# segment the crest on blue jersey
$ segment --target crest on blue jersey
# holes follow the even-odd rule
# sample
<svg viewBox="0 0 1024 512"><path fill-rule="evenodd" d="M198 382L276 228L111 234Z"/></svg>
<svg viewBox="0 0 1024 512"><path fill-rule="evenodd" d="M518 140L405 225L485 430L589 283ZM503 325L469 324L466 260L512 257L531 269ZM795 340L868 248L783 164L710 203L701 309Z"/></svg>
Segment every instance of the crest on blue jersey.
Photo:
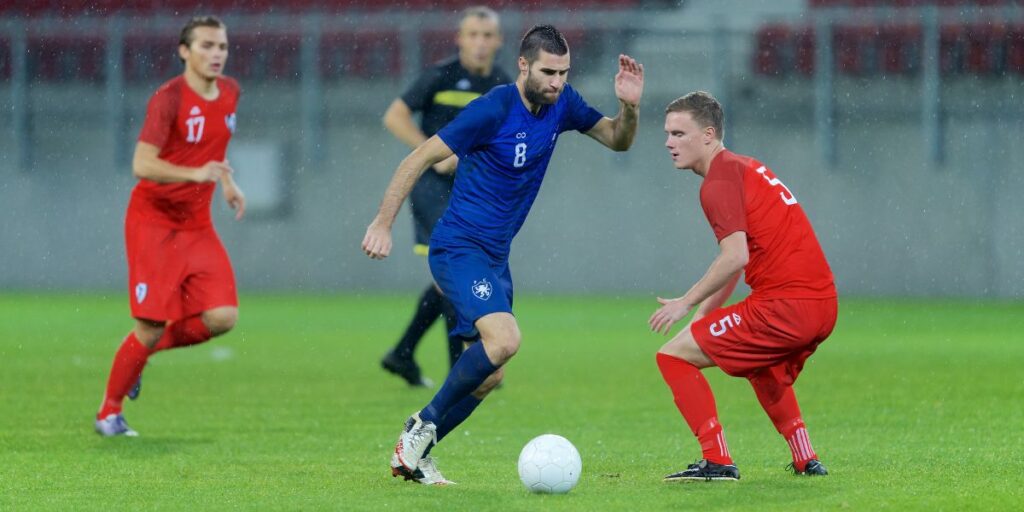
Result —
<svg viewBox="0 0 1024 512"><path fill-rule="evenodd" d="M471 289L472 292L478 299L486 301L491 297L493 289L492 285L485 278L479 281L474 280Z"/></svg>
<svg viewBox="0 0 1024 512"><path fill-rule="evenodd" d="M135 295L137 303L141 304L147 296L148 287L146 283L138 283L135 288Z"/></svg>
<svg viewBox="0 0 1024 512"><path fill-rule="evenodd" d="M227 127L232 134L236 133L235 132L236 126L236 116L235 112L225 116L225 122Z"/></svg>

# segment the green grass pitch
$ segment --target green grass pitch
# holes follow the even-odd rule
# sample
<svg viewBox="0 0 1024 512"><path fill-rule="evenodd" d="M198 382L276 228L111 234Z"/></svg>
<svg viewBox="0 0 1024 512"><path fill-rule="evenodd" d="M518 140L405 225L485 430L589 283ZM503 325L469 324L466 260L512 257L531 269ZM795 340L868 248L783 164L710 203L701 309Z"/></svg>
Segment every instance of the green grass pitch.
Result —
<svg viewBox="0 0 1024 512"><path fill-rule="evenodd" d="M720 510L1011 510L1024 504L1024 303L843 299L837 330L810 361L796 387L812 439L832 475L822 479L797 478L782 470L790 455L745 382L708 369L732 452L743 475L738 483L663 484L660 477L698 458L698 450L657 371L653 354L665 338L648 332L645 323L655 304L651 298L521 297L516 308L524 336L523 348L507 369L507 383L434 452L454 487L428 488L390 478L388 458L403 419L430 399L430 391L410 389L380 369L378 361L411 314L413 296L243 296L241 320L235 332L200 347L161 353L149 361L141 400L126 404L126 416L141 438L101 439L91 429L114 350L130 326L122 294L4 294L0 302L0 510L107 510L242 509L277 510ZM565 496L531 495L521 485L516 474L517 453L529 439L547 431L564 435L578 447L584 463L579 487ZM439 381L447 370L441 331L436 326L417 352L427 375Z"/></svg>

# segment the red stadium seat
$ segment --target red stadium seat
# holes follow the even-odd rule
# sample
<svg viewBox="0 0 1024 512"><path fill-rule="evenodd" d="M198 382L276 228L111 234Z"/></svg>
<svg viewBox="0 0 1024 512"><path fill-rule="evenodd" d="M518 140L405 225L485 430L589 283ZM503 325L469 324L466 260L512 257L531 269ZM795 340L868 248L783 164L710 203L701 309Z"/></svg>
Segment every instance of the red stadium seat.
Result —
<svg viewBox="0 0 1024 512"><path fill-rule="evenodd" d="M967 27L966 35L965 64L966 71L971 74L986 76L995 74L1002 69L1002 43L1005 38L1005 29L1002 25L986 24L982 25L974 25Z"/></svg>
<svg viewBox="0 0 1024 512"><path fill-rule="evenodd" d="M13 56L10 41L6 39L0 39L0 79L7 80L11 78L11 61Z"/></svg>
<svg viewBox="0 0 1024 512"><path fill-rule="evenodd" d="M103 38L96 37L88 38L58 37L42 38L31 37L28 41L28 63L30 80L59 81L75 81L98 82L103 79L105 66L105 42Z"/></svg>
<svg viewBox="0 0 1024 512"><path fill-rule="evenodd" d="M123 59L125 79L130 82L146 82L151 81L155 78L169 77L181 72L181 66L174 43L175 39L160 35L152 35L132 34L125 37ZM232 61L229 57L229 74Z"/></svg>
<svg viewBox="0 0 1024 512"><path fill-rule="evenodd" d="M426 66L451 56L457 52L457 48L455 42L455 35L452 30L437 30L422 33L420 41L420 58L421 66Z"/></svg>
<svg viewBox="0 0 1024 512"><path fill-rule="evenodd" d="M1024 26L1020 25L1015 25L1008 30L1006 39L1005 62L1005 66L1006 72L1024 75Z"/></svg>
<svg viewBox="0 0 1024 512"><path fill-rule="evenodd" d="M775 24L766 26L760 29L755 37L756 50L754 54L754 60L755 72L761 75L772 76L782 76L788 71L785 57L786 47L789 43L791 33L788 26Z"/></svg>
<svg viewBox="0 0 1024 512"><path fill-rule="evenodd" d="M86 14L108 15L114 12L123 12L127 14L148 14L154 12L195 13L202 12L219 13L242 11L256 13L360 10L369 11L395 10L397 4L390 0L286 0L282 1L266 0L136 0L129 2L114 0L10 0L0 3L0 14L71 17ZM617 9L635 7L641 4L638 0L496 0L488 4L497 9L512 8L529 10L550 9ZM480 4L479 0L406 0L399 5L402 10L446 10L455 11L474 5Z"/></svg>
<svg viewBox="0 0 1024 512"><path fill-rule="evenodd" d="M836 26L833 30L833 39L836 71L841 74L859 76L867 74L871 72L869 53L873 50L875 41L873 29L859 26Z"/></svg>
<svg viewBox="0 0 1024 512"><path fill-rule="evenodd" d="M815 50L816 46L815 31L811 28L804 28L794 33L794 63L795 71L801 75L806 76L810 76L814 74L815 70Z"/></svg>
<svg viewBox="0 0 1024 512"><path fill-rule="evenodd" d="M940 28L940 63L939 61L940 72L944 75L949 75L960 74L963 72L964 36L964 27L956 25L944 26Z"/></svg>
<svg viewBox="0 0 1024 512"><path fill-rule="evenodd" d="M812 8L832 8L837 7L860 8L889 7L914 7L930 5L945 6L984 6L1007 5L1015 0L809 0L808 5Z"/></svg>
<svg viewBox="0 0 1024 512"><path fill-rule="evenodd" d="M399 33L395 31L383 32L339 33L325 34L320 43L320 67L321 75L328 80L346 77L356 77L369 78L397 76L401 68L401 55Z"/></svg>
<svg viewBox="0 0 1024 512"><path fill-rule="evenodd" d="M897 75L909 74L914 71L921 59L921 39L922 35L920 27L912 26L886 26L879 30L877 42L880 46L879 52L880 56L880 69L884 74Z"/></svg>
<svg viewBox="0 0 1024 512"><path fill-rule="evenodd" d="M299 79L301 38L297 35L257 35L245 33L231 37L229 64L229 73L242 79L258 79L293 80Z"/></svg>

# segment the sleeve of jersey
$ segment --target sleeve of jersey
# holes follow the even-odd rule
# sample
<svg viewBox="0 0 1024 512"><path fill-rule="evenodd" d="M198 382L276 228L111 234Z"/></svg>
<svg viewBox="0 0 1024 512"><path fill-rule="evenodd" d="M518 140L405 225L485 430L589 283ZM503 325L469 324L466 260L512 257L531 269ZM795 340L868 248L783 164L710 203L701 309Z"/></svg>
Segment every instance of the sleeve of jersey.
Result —
<svg viewBox="0 0 1024 512"><path fill-rule="evenodd" d="M421 74L417 79L399 98L413 111L420 111L425 110L431 101L434 88L438 77L435 69L430 69Z"/></svg>
<svg viewBox="0 0 1024 512"><path fill-rule="evenodd" d="M582 133L589 131L598 121L604 117L600 112L588 105L581 95L568 85L566 85L562 95L566 95L566 113L562 123L561 132L576 130Z"/></svg>
<svg viewBox="0 0 1024 512"><path fill-rule="evenodd" d="M482 96L472 101L450 122L437 132L437 136L460 158L464 158L477 147L489 141L498 130L503 120L500 105L488 96Z"/></svg>
<svg viewBox="0 0 1024 512"><path fill-rule="evenodd" d="M701 188L700 195L701 204L707 219L719 242L726 237L735 232L748 230L742 187L742 183L737 181L716 180L707 183Z"/></svg>
<svg viewBox="0 0 1024 512"><path fill-rule="evenodd" d="M138 140L151 144L162 149L168 139L170 132L173 127L176 107L171 99L170 89L161 89L152 96L148 104L145 119Z"/></svg>

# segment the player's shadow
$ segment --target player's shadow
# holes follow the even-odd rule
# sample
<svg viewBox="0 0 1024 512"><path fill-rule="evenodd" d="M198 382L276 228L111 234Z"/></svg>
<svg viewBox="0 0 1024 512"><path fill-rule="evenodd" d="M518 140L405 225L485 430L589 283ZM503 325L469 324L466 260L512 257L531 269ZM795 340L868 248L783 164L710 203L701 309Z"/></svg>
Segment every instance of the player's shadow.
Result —
<svg viewBox="0 0 1024 512"><path fill-rule="evenodd" d="M791 504L796 500L834 500L842 489L842 476L813 477L797 476L790 474L780 475L758 474L750 472L738 482L726 482L714 483L694 482L663 484L661 492L677 492L686 493L691 505L720 503L723 495L744 495L756 500L760 507L769 508Z"/></svg>
<svg viewBox="0 0 1024 512"><path fill-rule="evenodd" d="M154 456L167 455L190 451L200 447L214 443L214 439L203 437L147 436L143 438L127 438L101 439L92 446L92 451L99 452L117 457L136 458L150 458Z"/></svg>

